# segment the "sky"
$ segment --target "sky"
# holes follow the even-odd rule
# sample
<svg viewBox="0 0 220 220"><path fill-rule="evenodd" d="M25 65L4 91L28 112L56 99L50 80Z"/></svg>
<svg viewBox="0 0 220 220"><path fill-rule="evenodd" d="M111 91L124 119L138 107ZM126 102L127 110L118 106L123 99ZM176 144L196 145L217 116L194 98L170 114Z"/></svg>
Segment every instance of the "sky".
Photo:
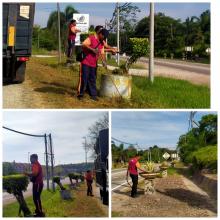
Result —
<svg viewBox="0 0 220 220"><path fill-rule="evenodd" d="M104 114L104 112L98 111L76 111L72 112L66 111L44 111L46 112L38 111L8 111L3 113L3 126L24 132L34 134L52 134L53 143L55 158L55 165L59 164L76 163L85 162L85 153L83 147L84 139L82 137L88 135L88 128ZM15 160L17 162L28 162L28 154L37 153L39 157L39 161L45 165L44 158L45 147L43 138L30 137L19 134L3 129L3 161L11 162ZM92 161L92 159L88 157L88 161Z"/></svg>
<svg viewBox="0 0 220 220"><path fill-rule="evenodd" d="M136 144L137 143L139 147L143 149L147 149L152 146L157 145L160 147L165 147L171 149L175 149L180 135L185 134L188 130L188 121L190 112L133 112L129 112L123 112L123 114L118 112L112 112L112 137L128 143ZM215 112L197 112L195 116L195 121L199 121L203 115L210 113L217 113ZM125 147L129 147L126 144ZM115 143L118 144L118 142Z"/></svg>
<svg viewBox="0 0 220 220"><path fill-rule="evenodd" d="M174 18L184 20L190 16L198 16L204 11L211 8L209 3L155 3L155 12L161 12L166 14L164 15L170 16ZM105 25L105 19L110 20L115 7L115 3L60 3L60 8L62 12L67 5L71 5L81 13L90 14L90 25ZM36 3L35 15L35 19L34 23L39 25L44 28L47 24L47 22L49 15L52 11L56 10L57 4L55 3ZM142 19L144 17L149 15L149 3L131 3L134 5L138 6L141 11L137 14L138 20Z"/></svg>

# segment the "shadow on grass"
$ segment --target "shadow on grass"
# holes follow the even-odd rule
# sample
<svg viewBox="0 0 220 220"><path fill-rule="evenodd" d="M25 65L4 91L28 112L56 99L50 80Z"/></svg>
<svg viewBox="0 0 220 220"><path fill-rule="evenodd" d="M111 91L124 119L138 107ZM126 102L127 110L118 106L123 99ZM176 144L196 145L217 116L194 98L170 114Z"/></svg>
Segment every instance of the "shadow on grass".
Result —
<svg viewBox="0 0 220 220"><path fill-rule="evenodd" d="M158 189L156 190L157 192L162 194L176 199L182 202L186 202L188 205L201 209L207 209L215 213L217 213L217 208L212 204L208 201L208 197L192 191L186 189L182 189L180 188L178 189L167 189L163 191L158 190Z"/></svg>

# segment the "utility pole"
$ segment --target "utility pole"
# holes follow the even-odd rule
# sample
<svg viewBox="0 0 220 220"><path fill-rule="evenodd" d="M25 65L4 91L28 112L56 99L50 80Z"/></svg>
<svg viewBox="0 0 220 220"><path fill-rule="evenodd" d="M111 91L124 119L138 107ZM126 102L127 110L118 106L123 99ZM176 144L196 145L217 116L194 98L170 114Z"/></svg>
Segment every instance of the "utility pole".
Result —
<svg viewBox="0 0 220 220"><path fill-rule="evenodd" d="M49 190L49 171L48 160L48 156L47 141L47 136L45 133L44 137L45 143L45 149L46 163L46 174L47 186L47 190Z"/></svg>
<svg viewBox="0 0 220 220"><path fill-rule="evenodd" d="M153 83L154 79L154 3L150 3L150 48L149 65L149 78L152 83Z"/></svg>
<svg viewBox="0 0 220 220"><path fill-rule="evenodd" d="M87 142L86 137L82 137L85 139L84 145L85 153L85 161L87 167L87 152L88 154L87 146Z"/></svg>
<svg viewBox="0 0 220 220"><path fill-rule="evenodd" d="M120 38L119 40L120 36L120 12L119 3L116 4L117 16L117 48L119 52L120 49ZM121 54L117 53L117 64L119 67L120 63L120 55Z"/></svg>
<svg viewBox="0 0 220 220"><path fill-rule="evenodd" d="M49 134L49 143L50 149L51 163L51 173L52 185L52 189L55 193L55 184L53 180L54 174L54 155L53 151L52 138L51 134Z"/></svg>
<svg viewBox="0 0 220 220"><path fill-rule="evenodd" d="M107 29L107 18L105 21L105 29ZM108 58L108 53L106 51L106 62ZM108 39L106 39L106 45L108 43Z"/></svg>
<svg viewBox="0 0 220 220"><path fill-rule="evenodd" d="M60 10L59 3L57 3L57 14L58 12L57 16L58 14L57 18L58 16L58 22L57 20L58 24L58 63L61 63L61 40L60 25Z"/></svg>
<svg viewBox="0 0 220 220"><path fill-rule="evenodd" d="M40 48L39 37L40 28L38 31L38 50Z"/></svg>

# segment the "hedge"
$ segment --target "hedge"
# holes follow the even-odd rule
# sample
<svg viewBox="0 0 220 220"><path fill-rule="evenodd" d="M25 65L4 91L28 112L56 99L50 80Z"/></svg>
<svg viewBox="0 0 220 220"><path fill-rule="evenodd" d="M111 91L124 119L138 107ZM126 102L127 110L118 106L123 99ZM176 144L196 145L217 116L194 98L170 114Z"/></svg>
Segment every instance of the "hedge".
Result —
<svg viewBox="0 0 220 220"><path fill-rule="evenodd" d="M192 163L193 164L193 168L201 170L204 169L209 169L215 172L217 171L217 146L206 146L208 147L203 147L198 150L193 152L188 158Z"/></svg>
<svg viewBox="0 0 220 220"><path fill-rule="evenodd" d="M7 191L8 193L13 194L16 198L19 204L19 215L21 214L21 210L26 218L27 217L31 215L31 213L26 203L23 195L23 191L26 191L29 183L29 180L27 176L21 175L17 175L3 176L3 189Z"/></svg>
<svg viewBox="0 0 220 220"><path fill-rule="evenodd" d="M59 186L61 190L65 190L67 188L63 187L63 186L60 180L60 177L58 176L54 176L53 179L54 182Z"/></svg>
<svg viewBox="0 0 220 220"><path fill-rule="evenodd" d="M15 175L3 176L3 189L7 191L8 193L12 194L16 194L17 192L26 191L29 183L29 178L27 176L16 174L18 175Z"/></svg>

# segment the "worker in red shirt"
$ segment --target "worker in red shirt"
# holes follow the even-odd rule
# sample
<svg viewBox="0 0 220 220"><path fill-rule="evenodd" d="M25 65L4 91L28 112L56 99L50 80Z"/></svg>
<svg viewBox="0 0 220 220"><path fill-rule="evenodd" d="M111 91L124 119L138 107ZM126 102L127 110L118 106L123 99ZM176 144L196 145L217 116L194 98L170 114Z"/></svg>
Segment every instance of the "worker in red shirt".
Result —
<svg viewBox="0 0 220 220"><path fill-rule="evenodd" d="M140 158L141 157L137 154L136 153L135 157L131 158L128 165L127 174L127 180L128 178L129 173L132 180L132 186L131 197L135 198L137 194L138 178L138 169L144 172L144 170L142 170L139 162Z"/></svg>
<svg viewBox="0 0 220 220"><path fill-rule="evenodd" d="M92 185L93 181L93 176L91 170L87 170L85 177L87 184L87 196L94 196L93 193Z"/></svg>
<svg viewBox="0 0 220 220"><path fill-rule="evenodd" d="M73 53L75 49L75 43L76 35L79 31L80 33L80 30L76 28L76 20L71 20L68 27L68 47L67 56L68 60L67 58L67 63L70 63L72 58Z"/></svg>
<svg viewBox="0 0 220 220"><path fill-rule="evenodd" d="M36 208L35 211L35 216L38 217L45 217L45 215L42 210L41 197L41 193L43 189L43 174L42 167L38 161L38 155L36 154L32 154L30 157L31 164L31 168L32 172L30 173L25 173L25 175L29 176L31 181L33 184L33 200Z"/></svg>

